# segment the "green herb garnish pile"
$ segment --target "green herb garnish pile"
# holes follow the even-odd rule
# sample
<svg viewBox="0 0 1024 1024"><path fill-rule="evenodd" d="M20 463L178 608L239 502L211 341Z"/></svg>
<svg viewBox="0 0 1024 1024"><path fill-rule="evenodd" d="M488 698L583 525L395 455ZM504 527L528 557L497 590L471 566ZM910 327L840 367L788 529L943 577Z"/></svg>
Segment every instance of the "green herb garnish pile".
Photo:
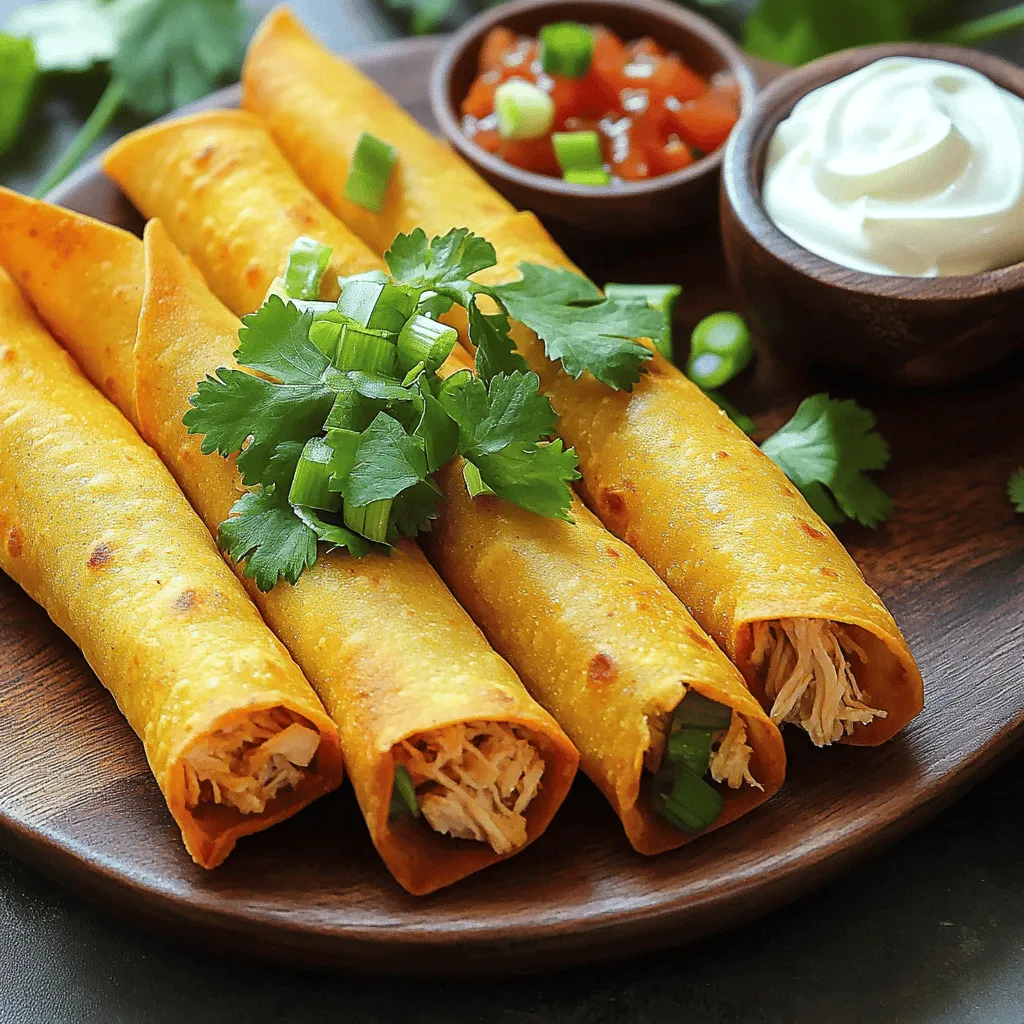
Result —
<svg viewBox="0 0 1024 1024"><path fill-rule="evenodd" d="M470 495L493 494L545 517L569 519L570 482L579 477L575 452L553 437L557 417L508 337L508 314L500 307L502 291L473 283L470 276L495 264L494 247L463 228L428 242L422 231L398 236L386 257L392 276L377 272L340 280L343 294L336 304L315 301L331 250L308 238L297 240L279 287L286 294L271 294L257 312L243 318L236 358L244 369L222 368L199 384L184 421L190 432L203 435L202 452L235 457L247 492L218 531L221 544L263 591L271 589L282 577L292 583L316 561L319 541L357 555L428 529L443 496L432 475L458 455L464 460L463 479ZM624 319L639 331L658 315L625 317L587 281L562 273L553 298L548 270L528 267L529 279L542 293L531 302L529 288L514 289L518 312L565 348L576 333ZM575 362L579 372L591 366L620 387L635 379L647 350L635 342L613 339L591 356L582 352ZM468 309L471 336L477 347L477 374L465 368L444 379L437 372L457 343L457 332L436 319L456 303ZM476 304L480 294L499 304L497 312L483 313ZM632 360L610 356L615 348L630 352ZM558 297L580 299L580 305L558 304ZM572 327L577 314L584 325Z"/></svg>

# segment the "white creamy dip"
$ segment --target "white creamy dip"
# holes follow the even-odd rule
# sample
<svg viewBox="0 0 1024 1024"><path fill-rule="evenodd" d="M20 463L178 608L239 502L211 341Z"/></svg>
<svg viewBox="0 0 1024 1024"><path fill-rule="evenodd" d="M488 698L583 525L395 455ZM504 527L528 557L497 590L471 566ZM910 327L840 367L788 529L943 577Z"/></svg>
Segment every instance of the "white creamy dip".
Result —
<svg viewBox="0 0 1024 1024"><path fill-rule="evenodd" d="M908 57L891 57L876 62L806 95L776 130L770 145L763 184L763 201L769 217L787 235L812 252L847 267L878 274L921 276L963 275L1006 266L1024 258L1024 102L974 70L948 62Z"/></svg>

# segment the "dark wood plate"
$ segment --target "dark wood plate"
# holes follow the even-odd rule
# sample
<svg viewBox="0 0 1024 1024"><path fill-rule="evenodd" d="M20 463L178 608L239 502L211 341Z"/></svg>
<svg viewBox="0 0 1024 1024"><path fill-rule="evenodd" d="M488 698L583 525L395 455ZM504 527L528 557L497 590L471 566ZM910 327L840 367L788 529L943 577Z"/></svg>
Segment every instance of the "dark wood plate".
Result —
<svg viewBox="0 0 1024 1024"><path fill-rule="evenodd" d="M393 972L518 971L628 954L721 930L794 898L904 833L979 779L1018 739L1024 719L1024 518L1014 516L1004 491L1010 469L1024 461L1024 384L1019 364L965 390L907 395L830 382L874 407L895 454L884 482L896 501L892 522L875 532L849 529L842 536L900 622L925 674L927 709L900 738L877 750L840 748L818 753L798 736L790 735L791 775L778 798L732 826L675 853L647 860L631 852L611 811L582 777L548 834L523 854L432 897L415 899L399 890L377 859L348 787L271 831L245 841L222 868L208 874L191 864L149 773L140 746L75 648L6 577L0 577L0 840L21 857L105 906L172 932L186 941L300 962ZM565 239L572 254L598 280L674 279L686 285L676 328L683 338L701 315L731 305L716 229L710 227L627 247ZM439 42L428 39L382 47L359 63L426 123L426 74ZM765 353L733 396L770 425L809 384L786 376ZM136 228L139 219L92 164L61 190L60 202ZM230 89L206 104L238 102Z"/></svg>

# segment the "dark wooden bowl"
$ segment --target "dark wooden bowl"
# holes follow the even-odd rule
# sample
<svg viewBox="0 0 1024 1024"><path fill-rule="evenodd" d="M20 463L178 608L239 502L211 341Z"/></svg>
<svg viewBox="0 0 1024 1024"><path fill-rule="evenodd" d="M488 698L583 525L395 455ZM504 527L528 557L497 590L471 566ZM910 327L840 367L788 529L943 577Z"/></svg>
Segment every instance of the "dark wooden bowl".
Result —
<svg viewBox="0 0 1024 1024"><path fill-rule="evenodd" d="M722 70L732 74L740 86L741 112L751 107L757 90L753 75L737 46L710 21L677 5L659 0L518 0L486 12L468 22L442 49L433 71L430 94L434 117L449 142L496 188L518 208L532 210L543 218L597 233L639 235L663 231L710 217L715 209L722 158L722 148L679 171L639 182L617 182L601 187L577 185L512 166L473 143L462 131L459 107L477 73L479 49L486 34L497 25L506 25L518 33L535 35L545 24L562 20L600 23L627 39L648 35L679 55L705 79Z"/></svg>
<svg viewBox="0 0 1024 1024"><path fill-rule="evenodd" d="M927 278L876 275L848 269L810 252L781 232L770 220L762 204L761 185L767 149L774 130L805 94L883 57L909 55L950 61L975 69L1006 90L1024 96L1024 70L988 54L957 46L907 43L856 48L822 58L785 75L768 88L732 134L724 155L720 221L730 276L755 330L782 358L858 371L888 384L904 386L945 385L990 368L1024 343L1024 263L973 275Z"/></svg>

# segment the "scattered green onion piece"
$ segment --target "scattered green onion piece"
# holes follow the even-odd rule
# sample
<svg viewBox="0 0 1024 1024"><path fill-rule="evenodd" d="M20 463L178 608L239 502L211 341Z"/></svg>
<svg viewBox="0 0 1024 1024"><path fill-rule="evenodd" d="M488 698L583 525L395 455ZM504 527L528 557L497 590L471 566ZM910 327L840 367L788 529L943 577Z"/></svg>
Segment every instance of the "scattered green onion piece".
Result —
<svg viewBox="0 0 1024 1024"><path fill-rule="evenodd" d="M673 714L671 731L676 731L683 727L692 727L712 731L728 729L732 719L732 709L728 706L712 700L692 689L687 691L683 699L677 706Z"/></svg>
<svg viewBox="0 0 1024 1024"><path fill-rule="evenodd" d="M550 96L536 85L523 79L514 78L500 84L494 93L494 111L497 118L499 135L508 140L525 140L542 137L550 131L554 118L554 103Z"/></svg>
<svg viewBox="0 0 1024 1024"><path fill-rule="evenodd" d="M390 514L393 503L391 499L382 499L363 506L352 506L346 503L344 507L344 521L346 526L372 542L384 543L387 537Z"/></svg>
<svg viewBox="0 0 1024 1024"><path fill-rule="evenodd" d="M407 371L417 364L423 364L430 374L437 370L449 356L458 339L458 333L456 329L416 313L408 319L398 336L397 345L399 371Z"/></svg>
<svg viewBox="0 0 1024 1024"><path fill-rule="evenodd" d="M372 330L347 323L343 328L337 351L336 365L339 370L357 370L389 376L395 375L397 360L397 347L394 341L386 332Z"/></svg>
<svg viewBox="0 0 1024 1024"><path fill-rule="evenodd" d="M545 73L572 79L582 78L590 68L594 47L594 38L591 29L586 25L576 22L567 21L550 24L543 27L539 33L542 68Z"/></svg>
<svg viewBox="0 0 1024 1024"><path fill-rule="evenodd" d="M564 172L563 179L569 183L592 186L604 186L611 183L611 174L603 168L595 168L593 169L575 169Z"/></svg>
<svg viewBox="0 0 1024 1024"><path fill-rule="evenodd" d="M479 470L476 465L471 462L465 461L463 469L463 475L469 496L474 499L481 495L493 495L495 492L482 478Z"/></svg>
<svg viewBox="0 0 1024 1024"><path fill-rule="evenodd" d="M702 831L717 819L723 807L723 798L719 792L680 762L672 767L659 771L654 780L654 805L657 811L673 825L683 831L692 833Z"/></svg>
<svg viewBox="0 0 1024 1024"><path fill-rule="evenodd" d="M390 279L384 271L378 270L372 270L349 276L339 276L337 279L339 287L343 289L348 285L354 282L363 281L369 281L380 284L387 284Z"/></svg>
<svg viewBox="0 0 1024 1024"><path fill-rule="evenodd" d="M343 196L350 201L374 213L380 213L383 207L386 189L398 154L397 149L365 131L359 137L349 170Z"/></svg>
<svg viewBox="0 0 1024 1024"><path fill-rule="evenodd" d="M734 312L718 312L703 318L695 327L691 336L691 358L711 352L726 359L735 367L734 373L739 373L749 364L754 354L753 340L750 331L742 317Z"/></svg>
<svg viewBox="0 0 1024 1024"><path fill-rule="evenodd" d="M417 297L415 293L399 285L365 280L351 281L345 285L337 304L338 312L373 330L382 330L397 334L401 330L413 312Z"/></svg>
<svg viewBox="0 0 1024 1024"><path fill-rule="evenodd" d="M311 311L315 317L322 317L327 314L336 313L336 303L332 302L316 300L302 300L283 296L292 305L296 307L300 313L304 314Z"/></svg>
<svg viewBox="0 0 1024 1024"><path fill-rule="evenodd" d="M672 324L673 310L682 290L679 285L666 285L622 284L611 283L606 285L605 292L608 298L624 302L645 303L663 314L665 327L661 338L657 343L657 349L666 359L673 360L672 337Z"/></svg>
<svg viewBox="0 0 1024 1024"><path fill-rule="evenodd" d="M313 321L310 327L309 338L317 348L333 361L336 355L339 342L343 328L343 322L322 318Z"/></svg>
<svg viewBox="0 0 1024 1024"><path fill-rule="evenodd" d="M669 736L664 756L669 763L680 763L699 777L703 777L707 771L711 755L712 731L691 726L687 726Z"/></svg>
<svg viewBox="0 0 1024 1024"><path fill-rule="evenodd" d="M425 369L425 363L421 361L411 368L406 374L402 382L402 387L409 387Z"/></svg>
<svg viewBox="0 0 1024 1024"><path fill-rule="evenodd" d="M420 811L414 785L407 769L402 765L395 765L393 785L388 817L393 818L398 817L406 813L411 813L414 818L419 817Z"/></svg>
<svg viewBox="0 0 1024 1024"><path fill-rule="evenodd" d="M554 132L551 137L556 157L564 173L574 170L596 170L602 168L603 158L598 133L594 131L576 131L574 132Z"/></svg>
<svg viewBox="0 0 1024 1024"><path fill-rule="evenodd" d="M685 374L704 391L720 388L735 376L737 372L735 364L730 358L711 352L706 352L695 356L691 354Z"/></svg>
<svg viewBox="0 0 1024 1024"><path fill-rule="evenodd" d="M322 278L332 255L333 248L306 236L300 236L292 246L288 256L284 277L284 286L289 297L304 300L317 300Z"/></svg>
<svg viewBox="0 0 1024 1024"><path fill-rule="evenodd" d="M340 495L330 490L331 471L329 465L334 454L333 448L320 438L313 438L307 442L299 459L289 494L290 503L327 511L339 510L342 504Z"/></svg>

